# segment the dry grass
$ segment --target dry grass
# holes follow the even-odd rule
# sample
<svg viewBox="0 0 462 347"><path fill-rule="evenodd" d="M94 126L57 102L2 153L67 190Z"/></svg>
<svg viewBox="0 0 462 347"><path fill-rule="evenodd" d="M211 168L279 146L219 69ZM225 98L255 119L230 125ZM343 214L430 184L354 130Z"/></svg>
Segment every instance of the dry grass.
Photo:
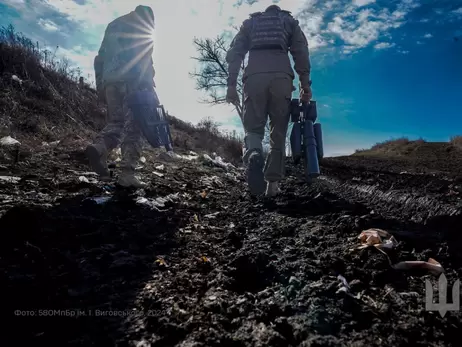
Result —
<svg viewBox="0 0 462 347"><path fill-rule="evenodd" d="M458 150L462 149L462 135L458 135L450 138L449 142L428 142L421 138L416 140L411 140L407 137L403 137L395 139L391 139L377 143L369 149L357 149L353 155L360 156L370 156L407 157L415 155L417 156L425 152L427 156L430 155L430 151L436 151L438 146L442 145L448 151L455 148Z"/></svg>
<svg viewBox="0 0 462 347"><path fill-rule="evenodd" d="M456 135L458 136L452 136L450 139L450 143L455 146L458 147L462 148L462 136L460 135Z"/></svg>
<svg viewBox="0 0 462 347"><path fill-rule="evenodd" d="M411 140L406 137L402 137L395 139L390 139L382 142L378 142L369 149L360 149L355 151L354 155L389 156L404 156L408 155L413 152L421 146L427 142L423 139Z"/></svg>
<svg viewBox="0 0 462 347"><path fill-rule="evenodd" d="M224 158L226 158L234 164L241 165L242 147L242 140L235 132L231 133L224 133L219 130L219 123L215 122L209 118L204 118L196 125L186 122L172 116L168 116L171 125L173 141L175 147L198 152L204 151L210 153L214 152Z"/></svg>
<svg viewBox="0 0 462 347"><path fill-rule="evenodd" d="M0 137L9 135L32 148L43 141L48 142L59 140L74 140L88 143L105 125L106 105L99 104L93 85L85 82L79 69L71 66L69 60L56 58L58 48L53 52L42 48L20 33L16 32L14 26L0 27ZM169 115L174 146L178 149L193 150L197 152L215 152L233 163L239 163L242 151L242 140L235 134L226 134L219 132L218 124L206 118L196 126ZM16 77L22 81L16 81Z"/></svg>

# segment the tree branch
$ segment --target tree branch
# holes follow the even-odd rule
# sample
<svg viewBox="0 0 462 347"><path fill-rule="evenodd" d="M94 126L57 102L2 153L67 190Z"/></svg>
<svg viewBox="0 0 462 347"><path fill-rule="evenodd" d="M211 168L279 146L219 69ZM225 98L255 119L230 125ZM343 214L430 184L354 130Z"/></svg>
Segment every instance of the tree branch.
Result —
<svg viewBox="0 0 462 347"><path fill-rule="evenodd" d="M226 56L229 46L223 35L213 39L207 38L203 39L199 38L195 38L193 42L198 55L191 58L198 62L199 68L188 75L196 81L196 89L204 92L207 96L200 102L212 105L227 104L225 94L227 88L228 72L228 65L226 61ZM243 86L241 81L242 77L242 73L245 66L243 61L242 68L239 74L237 86L237 92L240 97L240 101L238 105L232 105L242 120L243 108Z"/></svg>

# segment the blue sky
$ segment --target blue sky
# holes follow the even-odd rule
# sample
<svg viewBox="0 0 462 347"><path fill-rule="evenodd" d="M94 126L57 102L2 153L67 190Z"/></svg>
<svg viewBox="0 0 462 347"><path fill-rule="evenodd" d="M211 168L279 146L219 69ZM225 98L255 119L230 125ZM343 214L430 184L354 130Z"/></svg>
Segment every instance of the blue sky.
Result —
<svg viewBox="0 0 462 347"><path fill-rule="evenodd" d="M308 39L312 57L313 94L319 105L319 119L323 126L327 155L347 154L391 137L408 136L412 138L422 137L431 141L446 141L452 135L462 134L462 0L325 0L282 0L277 3L282 7L292 11L299 21ZM59 54L67 56L87 74L92 74L93 59L99 47L106 26L111 20L132 10L138 4L152 5L156 18L155 48L154 57L158 90L161 100L172 115L195 123L205 116L210 116L222 123L225 130L243 130L237 117L229 106L210 107L197 102L201 95L188 75L195 67L192 57L195 53L192 41L194 37L212 37L228 29L230 24L239 25L250 13L262 10L274 1L268 0L222 0L159 0L136 2L109 0L2 0L0 7L0 23L15 25L17 29L44 46L52 47L59 46Z"/></svg>

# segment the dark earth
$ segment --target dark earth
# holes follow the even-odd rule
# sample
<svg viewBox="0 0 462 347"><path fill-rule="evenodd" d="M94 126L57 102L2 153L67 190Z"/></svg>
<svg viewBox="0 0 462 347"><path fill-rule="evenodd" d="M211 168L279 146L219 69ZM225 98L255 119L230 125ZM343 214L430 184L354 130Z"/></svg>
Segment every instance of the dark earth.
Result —
<svg viewBox="0 0 462 347"><path fill-rule="evenodd" d="M138 172L149 188L133 192L120 189L112 182L99 182L90 174L82 153L62 148L60 153L39 150L15 163L14 155L0 165L0 246L2 337L4 346L204 346L460 346L461 312L450 311L442 318L439 312L425 310L425 280L431 280L436 294L438 277L425 270L394 270L390 264L401 261L434 259L442 265L450 285L462 275L461 202L462 183L459 178L462 166L424 157L421 162L355 156L323 159L323 176L309 186L298 180L300 172L289 161L282 195L273 201L251 198L245 188L242 169L225 170L201 160L183 160L167 161L150 154ZM374 247L358 250L360 232L369 228L381 228L394 235L400 244L385 255ZM349 287L342 285L342 275ZM18 177L11 181L3 176Z"/></svg>

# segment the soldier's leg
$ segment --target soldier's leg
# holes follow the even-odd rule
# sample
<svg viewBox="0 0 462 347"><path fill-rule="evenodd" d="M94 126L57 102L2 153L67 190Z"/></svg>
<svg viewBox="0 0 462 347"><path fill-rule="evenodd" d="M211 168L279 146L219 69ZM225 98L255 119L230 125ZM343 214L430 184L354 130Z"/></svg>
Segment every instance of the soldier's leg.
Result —
<svg viewBox="0 0 462 347"><path fill-rule="evenodd" d="M108 123L96 137L93 144L87 147L86 154L90 162L92 169L102 177L109 177L109 172L107 166L107 157L108 153L118 146L120 143L125 121L125 115L123 105L123 87L117 84L113 84L106 87L107 113L107 117Z"/></svg>
<svg viewBox="0 0 462 347"><path fill-rule="evenodd" d="M122 143L121 147L122 157L121 168L127 171L134 171L141 156L142 148L142 134L141 130L138 125L134 120L132 113L129 111L127 115L127 121L125 129L125 136Z"/></svg>
<svg viewBox="0 0 462 347"><path fill-rule="evenodd" d="M251 194L256 195L264 193L266 186L263 174L264 161L262 145L267 117L268 85L270 80L268 74L257 74L248 77L244 84L244 101L243 124L245 132L245 151L243 157L244 164L247 166L247 180Z"/></svg>
<svg viewBox="0 0 462 347"><path fill-rule="evenodd" d="M146 185L135 177L135 170L142 153L142 132L134 118L133 113L125 106L126 117L125 136L121 144L122 160L120 166L122 172L118 180L119 184L126 187L142 188ZM127 89L126 94L131 90Z"/></svg>
<svg viewBox="0 0 462 347"><path fill-rule="evenodd" d="M270 119L270 149L267 161L265 167L265 180L268 182L278 182L284 178L285 170L285 146L288 126L290 115L290 103L292 91L292 85L293 81L290 76L283 74L277 74L272 80L270 84L270 97L268 110ZM277 184L273 187L277 189Z"/></svg>

